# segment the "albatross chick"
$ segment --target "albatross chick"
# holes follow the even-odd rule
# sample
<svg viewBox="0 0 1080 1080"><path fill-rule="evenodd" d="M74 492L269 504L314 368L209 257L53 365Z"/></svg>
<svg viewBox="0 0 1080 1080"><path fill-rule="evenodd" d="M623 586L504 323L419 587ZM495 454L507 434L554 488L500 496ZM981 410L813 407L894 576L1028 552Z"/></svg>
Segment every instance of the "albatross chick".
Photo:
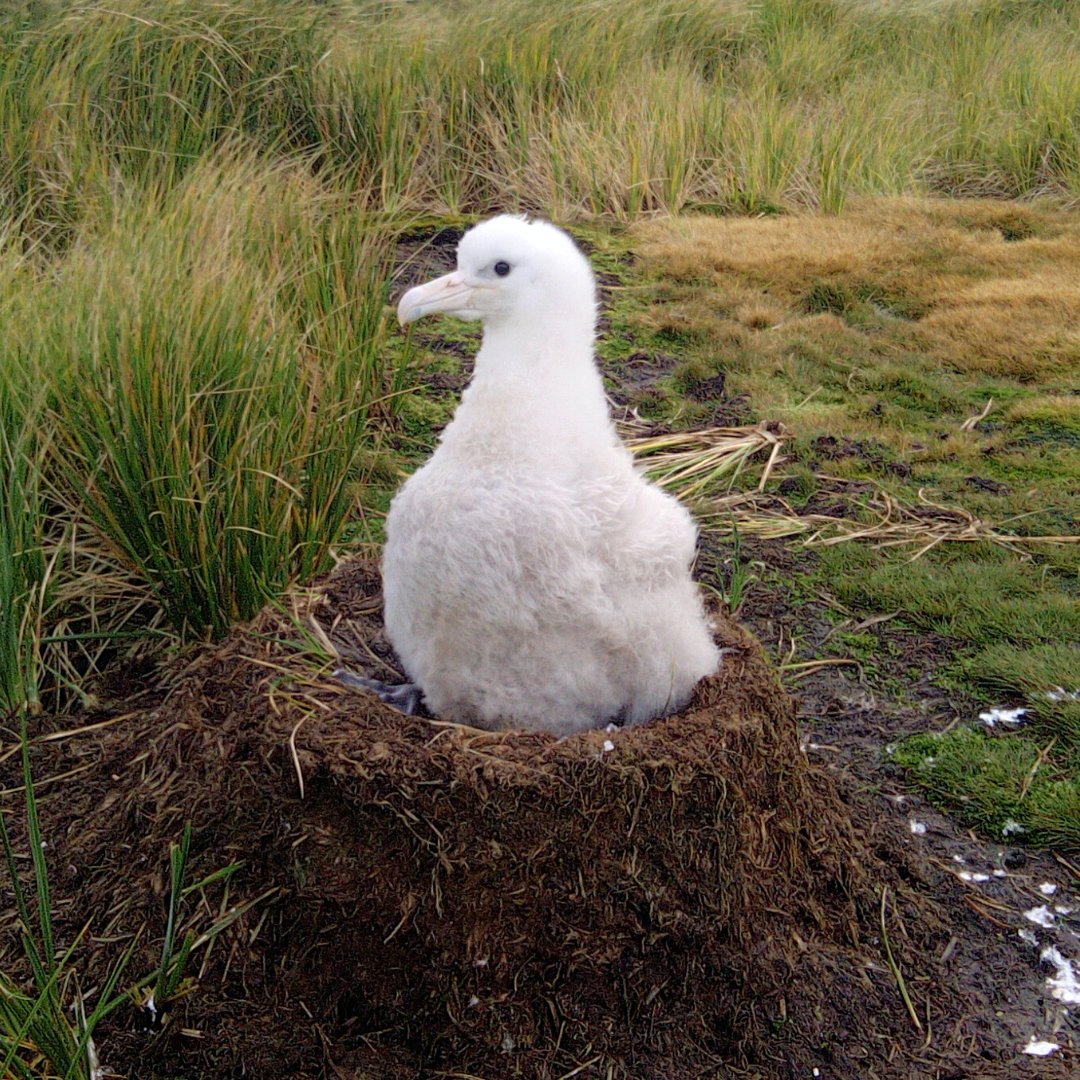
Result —
<svg viewBox="0 0 1080 1080"><path fill-rule="evenodd" d="M386 633L412 683L393 688L341 672L346 681L371 688L407 712L421 699L437 717L488 728L547 729L562 735L615 721L632 724L678 711L687 703L698 680L718 669L719 657L690 568L697 530L685 507L642 477L616 434L593 353L596 310L595 284L588 262L566 234L548 223L502 215L473 228L460 241L456 271L405 293L397 311L403 325L436 312L483 322L483 339L470 383L432 458L402 486L388 512L383 567Z"/></svg>

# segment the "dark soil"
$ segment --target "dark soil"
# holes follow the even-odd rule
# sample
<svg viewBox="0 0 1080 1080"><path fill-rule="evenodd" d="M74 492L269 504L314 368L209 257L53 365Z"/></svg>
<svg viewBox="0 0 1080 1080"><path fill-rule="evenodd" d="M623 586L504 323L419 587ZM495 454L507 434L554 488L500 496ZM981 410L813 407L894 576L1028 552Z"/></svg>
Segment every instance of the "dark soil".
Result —
<svg viewBox="0 0 1080 1080"><path fill-rule="evenodd" d="M651 396L658 400L662 395L657 385L662 378L669 375L676 362L675 358L662 352L639 351L634 352L621 361L617 376L608 380L610 400L617 406L627 408L635 407Z"/></svg>
<svg viewBox="0 0 1080 1080"><path fill-rule="evenodd" d="M884 445L874 440L855 440L845 437L838 438L831 435L815 438L811 448L816 457L809 461L810 468L817 469L822 461L833 461L851 457L859 457L872 467L902 477L911 476L911 467L905 462L893 460L891 453Z"/></svg>
<svg viewBox="0 0 1080 1080"><path fill-rule="evenodd" d="M988 478L973 475L965 478L965 483L977 489L999 495L1006 495L1011 493L1011 489L1008 484Z"/></svg>
<svg viewBox="0 0 1080 1080"><path fill-rule="evenodd" d="M219 938L202 962L197 991L179 1001L163 1033L148 1036L132 1015L100 1034L111 1067L130 1077L564 1077L686 1078L703 1076L804 1077L1066 1077L1065 1061L1018 1058L1041 983L1028 958L966 902L963 891L861 769L871 755L851 754L849 766L801 741L792 706L754 640L723 618L718 635L729 654L683 715L637 728L557 739L547 734L488 733L399 714L315 671L290 620L268 614L180 672L167 702L88 734L38 745L33 766L43 782L83 765L78 777L44 784L40 792L62 942L92 917L85 986L120 942L141 929L134 970L152 969L164 928L165 854L187 819L195 824L195 878L239 859L230 905L263 897ZM377 576L363 564L339 570L301 613L374 675L392 676L394 661L380 634ZM834 688L813 687L805 698L846 733L880 745L887 723ZM888 936L924 1029L915 1030L889 969L879 926L884 888ZM12 757L3 765L5 790L18 783Z"/></svg>

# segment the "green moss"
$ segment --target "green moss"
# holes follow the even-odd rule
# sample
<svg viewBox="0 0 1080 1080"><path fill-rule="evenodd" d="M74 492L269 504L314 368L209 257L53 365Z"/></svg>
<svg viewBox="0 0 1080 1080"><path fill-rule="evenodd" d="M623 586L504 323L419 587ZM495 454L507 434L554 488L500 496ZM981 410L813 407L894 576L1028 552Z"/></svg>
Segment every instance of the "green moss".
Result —
<svg viewBox="0 0 1080 1080"><path fill-rule="evenodd" d="M1071 850L1080 850L1080 781L1063 773L1054 760L1040 756L1039 746L1018 735L993 736L977 730L961 728L942 735L917 735L898 746L893 757L936 804L954 813L964 821L999 841L1018 838ZM1016 835L1009 823L1018 823L1025 833Z"/></svg>
<svg viewBox="0 0 1080 1080"><path fill-rule="evenodd" d="M400 395L397 410L397 418L402 431L411 436L423 440L430 445L434 443L436 432L448 422L452 416L455 405L454 401L434 399L418 392Z"/></svg>
<svg viewBox="0 0 1080 1080"><path fill-rule="evenodd" d="M904 620L912 626L984 646L1003 641L1026 645L1080 640L1080 605L1071 597L1049 587L1038 567L1010 553L989 552L981 559L946 551L912 562L897 556L882 557L872 550L847 544L823 550L822 559L836 594L845 602L874 611L900 611Z"/></svg>

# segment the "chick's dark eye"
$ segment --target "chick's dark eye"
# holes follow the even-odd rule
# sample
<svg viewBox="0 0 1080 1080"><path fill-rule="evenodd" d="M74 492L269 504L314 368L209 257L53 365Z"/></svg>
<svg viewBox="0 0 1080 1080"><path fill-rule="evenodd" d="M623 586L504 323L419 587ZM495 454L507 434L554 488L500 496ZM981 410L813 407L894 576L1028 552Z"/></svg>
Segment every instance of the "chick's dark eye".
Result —
<svg viewBox="0 0 1080 1080"><path fill-rule="evenodd" d="M511 267L508 262L500 260L494 264L494 270L497 275L501 277L507 276L511 272Z"/></svg>

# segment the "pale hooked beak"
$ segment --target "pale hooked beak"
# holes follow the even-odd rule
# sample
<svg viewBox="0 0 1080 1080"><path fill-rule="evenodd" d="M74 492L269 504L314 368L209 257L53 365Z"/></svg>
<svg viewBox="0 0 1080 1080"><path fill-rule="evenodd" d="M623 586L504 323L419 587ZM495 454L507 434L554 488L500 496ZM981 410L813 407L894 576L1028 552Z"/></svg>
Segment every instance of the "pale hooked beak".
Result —
<svg viewBox="0 0 1080 1080"><path fill-rule="evenodd" d="M450 314L466 319L477 319L481 315L472 305L475 288L467 284L459 270L408 290L400 300L397 311L399 322L403 325L410 323L426 315L436 313Z"/></svg>

